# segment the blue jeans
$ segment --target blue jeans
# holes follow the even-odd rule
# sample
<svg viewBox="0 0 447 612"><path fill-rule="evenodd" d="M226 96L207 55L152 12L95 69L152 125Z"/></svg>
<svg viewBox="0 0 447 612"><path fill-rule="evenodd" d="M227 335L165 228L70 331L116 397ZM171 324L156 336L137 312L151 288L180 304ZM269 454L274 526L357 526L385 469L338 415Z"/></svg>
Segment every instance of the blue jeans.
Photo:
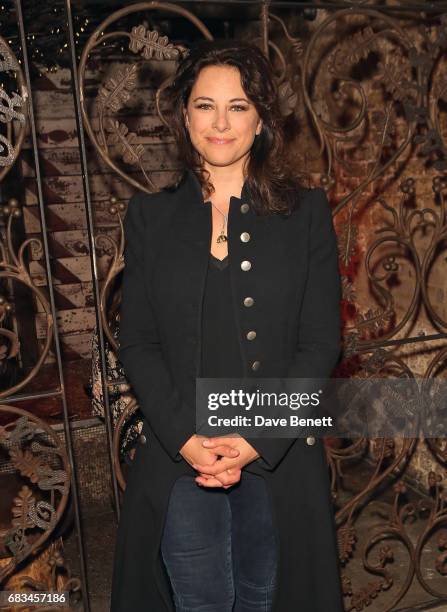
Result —
<svg viewBox="0 0 447 612"><path fill-rule="evenodd" d="M161 544L162 557L171 581L176 612L271 612L273 595L276 584L277 556L276 543L269 499L264 479L260 476L242 470L241 481L228 489L199 487L192 476L186 475L176 480L171 492Z"/></svg>

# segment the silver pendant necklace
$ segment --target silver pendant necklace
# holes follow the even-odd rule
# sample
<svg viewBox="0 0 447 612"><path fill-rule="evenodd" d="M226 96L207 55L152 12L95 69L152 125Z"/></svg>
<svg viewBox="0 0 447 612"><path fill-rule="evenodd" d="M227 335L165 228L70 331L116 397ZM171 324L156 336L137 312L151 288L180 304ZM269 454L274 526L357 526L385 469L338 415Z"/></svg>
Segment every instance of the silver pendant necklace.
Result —
<svg viewBox="0 0 447 612"><path fill-rule="evenodd" d="M225 226L227 225L228 219L228 215L224 213L211 201L211 203L220 213L224 218L223 226L219 235L217 238L216 243L220 243L224 242L228 240L227 236L225 233Z"/></svg>

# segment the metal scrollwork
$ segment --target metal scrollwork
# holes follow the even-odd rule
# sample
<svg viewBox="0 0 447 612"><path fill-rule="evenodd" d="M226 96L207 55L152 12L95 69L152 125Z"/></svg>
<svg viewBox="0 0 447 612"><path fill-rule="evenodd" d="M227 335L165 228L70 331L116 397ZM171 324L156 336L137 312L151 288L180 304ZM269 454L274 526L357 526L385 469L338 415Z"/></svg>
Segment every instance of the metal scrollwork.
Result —
<svg viewBox="0 0 447 612"><path fill-rule="evenodd" d="M29 288L40 302L45 313L47 326L45 344L37 362L23 380L8 389L0 390L0 399L9 396L21 389L36 376L45 361L50 350L53 339L53 327L54 323L51 311L51 305L45 292L34 284L26 265L24 257L26 248L33 242L41 249L43 244L39 238L28 238L23 242L16 253L13 246L12 235L12 220L22 215L17 199L11 198L7 205L0 206L0 212L7 216L6 237L6 244L0 241L0 278L7 278L23 284ZM19 339L15 333L0 326L0 335L6 338L6 348L9 344L9 349L5 348L0 354L0 358L12 358L17 354L19 346ZM6 296L0 295L0 325L10 315L12 308Z"/></svg>
<svg viewBox="0 0 447 612"><path fill-rule="evenodd" d="M191 22L205 38L212 39L211 34L202 22L188 10L171 3L149 2L142 2L114 12L97 27L84 47L79 65L79 81L81 93L81 108L84 125L87 133L98 154L108 166L133 187L148 192L158 191L149 173L144 167L143 160L144 147L135 144L135 134L131 132L123 121L114 119L112 115L122 108L129 99L137 84L140 63L116 70L99 89L98 96L99 128L97 133L93 128L85 103L85 73L90 53L105 41L127 38L129 51L140 56L144 61L176 61L189 51L182 45L177 45L169 41L167 36L161 36L158 31L149 30L142 25L133 27L131 32L115 31L107 31L116 21L130 14L138 12L159 10L183 17ZM124 163L139 169L144 181L135 179L118 165L112 158L109 146L116 145ZM157 93L157 108L161 121L166 125L166 120L162 115L159 103L159 95L171 80L169 76L160 86Z"/></svg>
<svg viewBox="0 0 447 612"><path fill-rule="evenodd" d="M0 427L0 445L9 455L11 464L27 483L21 486L13 501L11 512L11 527L0 534L3 548L9 551L11 558L7 565L0 567L0 583L12 574L17 564L34 552L41 550L60 519L67 504L70 488L71 468L65 451L63 442L45 422L24 410L11 406L1 405L0 410L3 420L8 419L8 424ZM41 498L45 493L47 498Z"/></svg>
<svg viewBox="0 0 447 612"><path fill-rule="evenodd" d="M0 73L12 73L17 81L20 94L16 92L8 93L4 88L0 88L0 125L3 124L6 129L6 133L0 133L0 181L4 178L15 162L22 147L25 135L26 120L27 114L27 100L28 98L24 79L21 68L17 60L6 41L0 35ZM15 144L13 144L13 127L12 125L14 121L19 123L20 127Z"/></svg>

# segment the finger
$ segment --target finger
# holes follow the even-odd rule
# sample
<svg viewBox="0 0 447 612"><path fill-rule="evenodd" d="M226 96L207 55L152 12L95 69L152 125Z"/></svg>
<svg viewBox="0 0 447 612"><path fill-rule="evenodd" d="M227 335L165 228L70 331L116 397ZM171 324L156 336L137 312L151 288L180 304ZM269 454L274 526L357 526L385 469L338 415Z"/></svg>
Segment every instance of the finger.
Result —
<svg viewBox="0 0 447 612"><path fill-rule="evenodd" d="M235 484L240 480L240 470L227 470L220 473L213 477L211 477L212 481L217 480L223 485L227 486ZM201 477L197 477L195 481L199 482L201 481ZM206 480L209 482L210 479Z"/></svg>
<svg viewBox="0 0 447 612"><path fill-rule="evenodd" d="M232 459L224 457L216 462L212 465L193 464L192 466L195 470L199 472L203 472L207 474L215 475L228 469L236 468L236 469L240 468L236 462L236 459Z"/></svg>
<svg viewBox="0 0 447 612"><path fill-rule="evenodd" d="M214 488L221 487L223 486L221 482L215 478L203 479L205 478L198 477L196 480L197 484L206 487Z"/></svg>
<svg viewBox="0 0 447 612"><path fill-rule="evenodd" d="M196 481L201 486L214 488L218 488L219 486L224 489L227 489L233 486L239 482L237 479L232 482L228 484L222 484L218 478L216 477L210 477L206 480L196 479Z"/></svg>
<svg viewBox="0 0 447 612"><path fill-rule="evenodd" d="M214 448L217 446L225 445L226 446L231 446L232 442L231 443L232 438L218 437L214 438L208 438L204 440L203 439L202 445L206 448Z"/></svg>
<svg viewBox="0 0 447 612"><path fill-rule="evenodd" d="M205 438L202 442L202 446L204 446L206 448L212 448L217 445L216 440L213 438Z"/></svg>
<svg viewBox="0 0 447 612"><path fill-rule="evenodd" d="M233 469L216 475L212 477L220 481L223 485L227 486L231 486L235 484L240 481L241 475L241 470L237 469Z"/></svg>
<svg viewBox="0 0 447 612"><path fill-rule="evenodd" d="M205 480L200 479L196 479L197 484L204 487L214 488L218 488L220 487L226 489L230 488L232 486L238 482L239 481L232 482L228 484L225 485L220 482L217 478L212 477L212 478Z"/></svg>
<svg viewBox="0 0 447 612"><path fill-rule="evenodd" d="M220 460L216 459L211 463L205 463L201 464L191 463L191 467L192 467L198 472L202 472L206 474L210 474L210 470L211 470L216 462ZM203 469L198 469L199 467Z"/></svg>
<svg viewBox="0 0 447 612"><path fill-rule="evenodd" d="M208 479L212 479L215 477L213 476L202 472L198 475L202 478Z"/></svg>
<svg viewBox="0 0 447 612"><path fill-rule="evenodd" d="M220 446L215 446L212 450L214 451L212 452L222 456L231 457L235 457L239 456L240 452L238 449L230 447L231 446L225 445L218 445Z"/></svg>

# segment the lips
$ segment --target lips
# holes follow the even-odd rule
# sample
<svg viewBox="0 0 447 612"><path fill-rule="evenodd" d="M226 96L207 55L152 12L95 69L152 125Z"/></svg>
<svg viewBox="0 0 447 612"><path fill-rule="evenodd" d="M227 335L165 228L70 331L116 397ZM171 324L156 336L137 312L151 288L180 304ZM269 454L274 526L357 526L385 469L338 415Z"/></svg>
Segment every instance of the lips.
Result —
<svg viewBox="0 0 447 612"><path fill-rule="evenodd" d="M231 142L233 142L234 139L228 139L214 138L208 137L207 140L214 144L227 144Z"/></svg>

